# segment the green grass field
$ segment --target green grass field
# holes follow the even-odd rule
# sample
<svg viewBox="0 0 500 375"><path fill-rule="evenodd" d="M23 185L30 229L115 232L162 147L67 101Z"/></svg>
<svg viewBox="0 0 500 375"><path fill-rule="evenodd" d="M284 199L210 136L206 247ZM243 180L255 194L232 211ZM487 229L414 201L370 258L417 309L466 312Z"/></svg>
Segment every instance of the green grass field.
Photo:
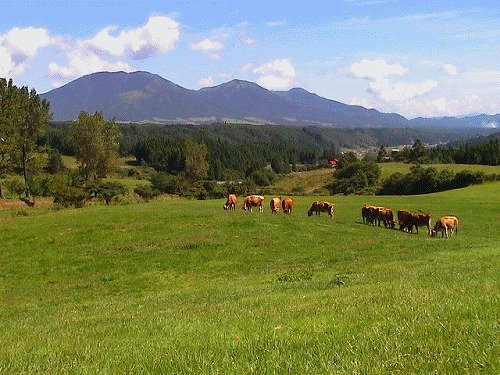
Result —
<svg viewBox="0 0 500 375"><path fill-rule="evenodd" d="M15 210L0 216L0 373L11 374L408 374L499 374L499 318L500 182L422 196L345 196L323 197L337 203L334 221L326 215L307 217L306 212L315 197L295 197L294 211L291 216L271 215L267 200L264 213L242 211L240 202L234 213L222 210L223 200L193 201L176 199L113 206L95 205L82 209L30 211L26 217ZM460 220L458 234L450 239L428 237L423 227L417 235L362 224L360 210L365 203L433 212L435 218L454 213Z"/></svg>

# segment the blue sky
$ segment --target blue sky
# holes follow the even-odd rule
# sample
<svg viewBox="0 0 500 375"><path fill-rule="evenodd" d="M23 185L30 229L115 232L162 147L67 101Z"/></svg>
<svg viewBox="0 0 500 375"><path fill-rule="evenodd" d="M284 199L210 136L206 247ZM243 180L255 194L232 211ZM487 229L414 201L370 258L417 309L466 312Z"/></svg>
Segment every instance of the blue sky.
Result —
<svg viewBox="0 0 500 375"><path fill-rule="evenodd" d="M287 90L293 87L300 87L324 97L349 104L357 104L387 112L397 112L408 118L442 116L458 116L480 113L500 113L500 8L496 1L413 1L381 0L273 1L208 1L100 0L86 5L77 0L0 0L3 17L0 26L0 76L12 78L18 86L34 87L40 94L67 83L83 75L98 71L149 71L189 89L218 85L236 78L250 81L272 90Z"/></svg>

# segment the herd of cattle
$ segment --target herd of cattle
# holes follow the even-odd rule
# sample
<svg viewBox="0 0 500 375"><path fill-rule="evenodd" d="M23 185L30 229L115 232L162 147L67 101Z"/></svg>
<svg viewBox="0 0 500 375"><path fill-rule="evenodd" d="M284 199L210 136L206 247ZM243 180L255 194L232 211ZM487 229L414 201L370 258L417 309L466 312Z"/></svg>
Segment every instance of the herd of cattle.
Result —
<svg viewBox="0 0 500 375"><path fill-rule="evenodd" d="M397 215L399 229L406 232L413 233L413 228L415 228L417 233L420 226L426 226L429 235L434 236L440 231L443 237L450 238L454 232L458 232L458 219L454 216L444 216L438 219L432 230L431 227L432 213L412 212L405 210L398 210ZM361 208L362 222L369 225L380 226L382 222L384 226L390 228L395 228L396 224L393 211L389 208L378 206L366 205ZM335 204L327 201L314 201L307 213L309 217L314 214L318 215L322 212L326 212L332 219L334 216L334 210ZM276 197L271 199L270 206L272 213L278 213L281 207L286 214L291 214L292 210L293 200L290 198L283 199ZM250 195L245 197L242 208L251 211L253 207L259 207L259 212L263 212L264 196L260 195ZM229 194L226 202L223 206L224 210L235 210L238 200L237 194Z"/></svg>
<svg viewBox="0 0 500 375"><path fill-rule="evenodd" d="M440 231L443 237L450 238L454 232L458 232L458 220L456 216L444 216L439 218L435 224L433 230L431 225L432 217L432 213L416 212L412 212L405 210L399 210L397 214L399 229L411 233L413 232L413 228L415 228L417 233L420 226L425 226L429 235L434 236ZM393 211L389 208L379 206L365 205L361 209L363 223L380 226L381 221L385 227L395 228L395 223Z"/></svg>

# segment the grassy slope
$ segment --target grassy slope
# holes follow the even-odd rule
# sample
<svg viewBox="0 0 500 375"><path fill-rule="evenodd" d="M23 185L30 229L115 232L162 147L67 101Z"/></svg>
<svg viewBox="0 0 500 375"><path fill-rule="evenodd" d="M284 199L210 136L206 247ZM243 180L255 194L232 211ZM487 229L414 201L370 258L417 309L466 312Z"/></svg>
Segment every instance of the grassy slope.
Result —
<svg viewBox="0 0 500 375"><path fill-rule="evenodd" d="M332 178L333 169L328 168L302 172L293 173L281 177L270 189L277 194L285 194L285 192L296 191L306 194L313 194L318 191L325 191L323 188L332 182ZM486 174L500 174L500 166L464 165L466 164L431 164L422 166L425 168L433 167L439 170L447 169L455 173L465 170L468 171L480 171ZM399 172L405 174L409 172L412 165L403 163L380 163L382 180L394 173Z"/></svg>
<svg viewBox="0 0 500 375"><path fill-rule="evenodd" d="M222 210L222 201L190 201L174 200L108 207L94 206L79 210L41 211L28 217L7 216L0 219L1 250L0 255L0 373L184 373L203 374L226 373L358 374L375 373L499 373L498 319L500 182L442 193L407 197L325 197L337 203L336 219L304 215L314 197L296 197L293 216L271 215L267 204L265 213ZM366 203L381 204L394 208L420 209L433 212L435 217L452 213L460 218L459 234L451 239L430 238L422 232L414 235L360 224L360 207Z"/></svg>

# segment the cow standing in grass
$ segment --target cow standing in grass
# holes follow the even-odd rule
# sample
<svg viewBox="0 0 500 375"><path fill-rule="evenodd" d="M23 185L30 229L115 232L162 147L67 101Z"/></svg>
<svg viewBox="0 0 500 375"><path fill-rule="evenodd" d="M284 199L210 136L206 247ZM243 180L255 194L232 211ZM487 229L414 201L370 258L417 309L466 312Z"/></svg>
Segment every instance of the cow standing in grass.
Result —
<svg viewBox="0 0 500 375"><path fill-rule="evenodd" d="M376 220L378 220L378 224L380 227L380 222L382 222L386 228L387 227L388 227L392 229L396 226L395 225L394 217L392 209L384 207L379 207L376 214Z"/></svg>
<svg viewBox="0 0 500 375"><path fill-rule="evenodd" d="M287 214L291 214L292 210L293 200L290 198L285 198L282 202L282 208L284 213Z"/></svg>
<svg viewBox="0 0 500 375"><path fill-rule="evenodd" d="M281 199L277 197L273 198L272 198L270 202L271 213L278 213L280 208L281 203Z"/></svg>
<svg viewBox="0 0 500 375"><path fill-rule="evenodd" d="M453 216L444 216L439 218L434 227L431 233L431 236L434 237L438 232L442 232L442 237L446 236L446 238L451 238L454 232L458 232L458 221L457 217Z"/></svg>
<svg viewBox="0 0 500 375"><path fill-rule="evenodd" d="M399 210L398 213L398 219L400 227L399 229L406 231L413 234L413 228L414 226L418 234L418 226L426 226L428 230L428 234L431 235L431 223L432 215L431 213L415 212L410 212L406 210Z"/></svg>
<svg viewBox="0 0 500 375"><path fill-rule="evenodd" d="M260 195L250 195L246 197L245 198L243 205L243 210L248 210L252 212L252 208L255 206L259 206L259 212L263 213L263 205L264 197Z"/></svg>
<svg viewBox="0 0 500 375"><path fill-rule="evenodd" d="M237 195L235 194L229 194L225 204L223 205L224 210L235 210L237 202Z"/></svg>
<svg viewBox="0 0 500 375"><path fill-rule="evenodd" d="M325 201L316 201L312 204L311 208L308 211L308 216L312 216L314 212L315 214L319 216L321 212L327 212L330 217L334 219L334 203L329 202Z"/></svg>
<svg viewBox="0 0 500 375"><path fill-rule="evenodd" d="M381 221L386 227L394 228L395 225L393 212L390 208L382 207L383 206L364 205L361 210L363 223L380 226Z"/></svg>

